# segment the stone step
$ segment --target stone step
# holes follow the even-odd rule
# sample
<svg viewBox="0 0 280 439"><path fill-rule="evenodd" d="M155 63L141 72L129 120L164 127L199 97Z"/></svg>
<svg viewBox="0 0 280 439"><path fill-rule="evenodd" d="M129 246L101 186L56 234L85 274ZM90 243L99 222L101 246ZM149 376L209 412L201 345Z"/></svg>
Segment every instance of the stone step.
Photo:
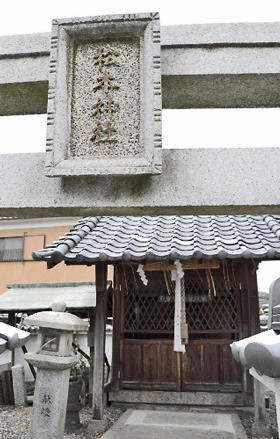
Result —
<svg viewBox="0 0 280 439"><path fill-rule="evenodd" d="M127 410L112 428L103 435L101 439L145 439L148 437L151 439L206 439L236 439L248 439L237 415L231 414L197 413L187 413L166 411L138 410Z"/></svg>
<svg viewBox="0 0 280 439"><path fill-rule="evenodd" d="M121 390L117 391L111 391L109 394L109 401L115 404L129 405L142 404L151 404L187 406L236 407L249 407L253 406L253 400L252 396L244 393L204 392L183 392L161 391L149 391L127 390Z"/></svg>

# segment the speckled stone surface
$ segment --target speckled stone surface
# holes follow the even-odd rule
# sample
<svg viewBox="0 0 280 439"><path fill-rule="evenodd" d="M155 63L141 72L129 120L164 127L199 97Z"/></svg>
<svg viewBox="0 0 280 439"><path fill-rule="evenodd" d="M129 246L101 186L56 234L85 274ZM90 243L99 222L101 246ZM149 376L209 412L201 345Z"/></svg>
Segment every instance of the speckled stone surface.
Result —
<svg viewBox="0 0 280 439"><path fill-rule="evenodd" d="M44 369L38 369L33 405L32 424L32 438L37 439L41 438L48 439L62 439L64 434L64 428L67 404L70 369L59 371Z"/></svg>
<svg viewBox="0 0 280 439"><path fill-rule="evenodd" d="M71 158L94 158L111 157L136 156L143 151L143 145L139 144L140 122L140 102L139 39L126 39L122 41L101 41L80 43L76 49L74 65L74 79L72 97L72 121L71 140L69 154ZM116 131L112 141L104 136L101 142L90 140L99 122L103 130L110 121ZM114 64L100 68L95 64L97 55L102 49L104 53L116 53ZM110 82L112 88L108 90L96 89L99 79L105 73L109 73L111 78ZM106 106L110 100L114 103L115 110L111 116ZM100 102L100 114L94 115L94 105Z"/></svg>
<svg viewBox="0 0 280 439"><path fill-rule="evenodd" d="M101 439L143 439L147 438L176 439L203 439L206 437L210 439L247 439L247 435L244 431L240 421L236 415L232 414L202 413L200 412L186 413L170 411L144 410L127 410L116 423Z"/></svg>
<svg viewBox="0 0 280 439"><path fill-rule="evenodd" d="M161 125L161 54L159 13L143 13L53 20L50 57L47 123L46 160L46 176L115 175L161 174L162 168L161 148L162 144Z"/></svg>

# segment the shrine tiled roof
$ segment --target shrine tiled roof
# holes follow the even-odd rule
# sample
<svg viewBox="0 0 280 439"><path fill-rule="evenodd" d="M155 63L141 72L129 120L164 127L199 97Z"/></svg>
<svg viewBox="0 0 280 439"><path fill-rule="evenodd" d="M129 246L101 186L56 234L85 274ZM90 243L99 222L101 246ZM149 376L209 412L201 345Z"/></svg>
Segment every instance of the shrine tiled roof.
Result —
<svg viewBox="0 0 280 439"><path fill-rule="evenodd" d="M98 261L105 261L109 262L122 261L180 260L207 258L252 258L267 259L280 258L280 215L240 215L232 216L220 215L212 216L111 216L87 217L80 220L70 231L44 249L33 253L33 259L47 261L49 268L63 260L68 264L89 264Z"/></svg>

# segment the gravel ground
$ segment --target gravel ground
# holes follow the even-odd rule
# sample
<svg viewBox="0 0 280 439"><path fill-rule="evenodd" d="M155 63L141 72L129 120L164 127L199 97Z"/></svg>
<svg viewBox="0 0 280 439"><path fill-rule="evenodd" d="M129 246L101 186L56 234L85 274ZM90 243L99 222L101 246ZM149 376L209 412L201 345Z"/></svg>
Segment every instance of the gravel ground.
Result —
<svg viewBox="0 0 280 439"><path fill-rule="evenodd" d="M0 439L31 439L31 417L32 407L16 408L13 406L0 406ZM101 438L102 434L92 434L87 431L87 425L91 418L91 409L87 407L80 410L80 417L83 427L78 431L70 433L65 433L64 439L97 439ZM248 437L248 439L252 439L251 430L254 419L252 412L240 411L238 414ZM123 412L121 409L108 407L105 411L105 416L108 422L110 428ZM278 437L275 431L275 424L272 430L272 438L276 438ZM268 418L271 422L271 413Z"/></svg>
<svg viewBox="0 0 280 439"><path fill-rule="evenodd" d="M16 408L13 406L0 406L0 439L31 439L31 417L32 407ZM83 428L75 432L65 434L63 439L98 439L103 435L89 433L86 428L88 423L91 418L91 408L83 408L80 413L80 417ZM109 423L109 427L117 420L122 413L121 409L111 408L105 409L105 416Z"/></svg>
<svg viewBox="0 0 280 439"><path fill-rule="evenodd" d="M252 412L246 411L240 411L239 410L238 415L241 421L243 427L248 437L248 439L251 439L252 437L252 433L251 435L252 430L252 426L254 422L254 416Z"/></svg>
<svg viewBox="0 0 280 439"><path fill-rule="evenodd" d="M248 439L252 439L252 427L254 423L254 415L252 412L246 411L239 411L238 414L240 419L242 423L242 425L248 437ZM277 424L275 409L275 405L274 407L272 403L271 408L266 411L267 423L269 427L270 431L270 435L271 434L269 439L278 439Z"/></svg>

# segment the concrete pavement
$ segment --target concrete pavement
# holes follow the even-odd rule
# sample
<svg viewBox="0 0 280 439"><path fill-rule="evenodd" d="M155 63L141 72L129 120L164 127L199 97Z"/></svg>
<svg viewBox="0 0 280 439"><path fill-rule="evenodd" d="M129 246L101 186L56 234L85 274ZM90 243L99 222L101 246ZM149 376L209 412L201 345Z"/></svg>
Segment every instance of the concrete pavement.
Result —
<svg viewBox="0 0 280 439"><path fill-rule="evenodd" d="M145 410L127 410L113 426L113 427L102 436L102 439L197 439L234 439L248 439L243 429L240 421L237 415L233 414L199 413L190 413L167 411Z"/></svg>

